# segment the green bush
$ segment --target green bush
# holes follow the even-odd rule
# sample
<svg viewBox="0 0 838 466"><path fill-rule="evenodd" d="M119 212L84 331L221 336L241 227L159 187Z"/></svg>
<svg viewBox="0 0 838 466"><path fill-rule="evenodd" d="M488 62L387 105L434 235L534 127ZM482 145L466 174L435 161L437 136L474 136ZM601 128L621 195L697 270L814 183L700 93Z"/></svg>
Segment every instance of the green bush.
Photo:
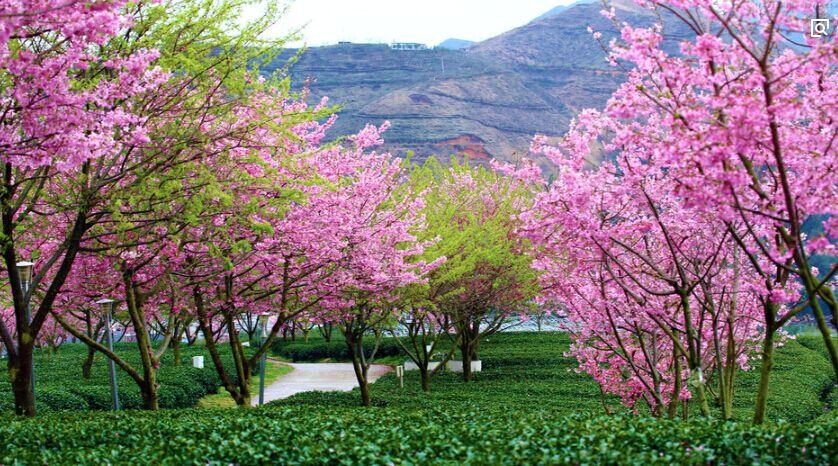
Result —
<svg viewBox="0 0 838 466"><path fill-rule="evenodd" d="M787 341L775 350L774 366L769 378L769 398L767 416L771 419L782 419L792 422L803 422L814 418L829 410L828 394L834 386L834 380L831 364L827 358L823 342L810 348L806 344L809 340L799 341L799 339ZM737 375L735 393L735 415L741 419L750 419L759 377L759 358L753 360L754 369Z"/></svg>
<svg viewBox="0 0 838 466"><path fill-rule="evenodd" d="M107 360L101 353L95 356L90 379L82 378L82 365L87 353L87 347L82 344L64 344L55 355L37 351L35 361L36 383L36 409L40 411L83 410L112 410L112 399ZM211 361L203 369L192 368L190 359L193 355L204 354L208 356L201 347L184 347L182 351L183 364L175 366L171 349L165 354L158 372L158 380L160 387L158 394L160 406L164 408L184 408L194 406L200 398L208 394L216 393L221 382ZM144 405L139 389L134 380L117 366L117 374L120 402L122 409L141 409ZM141 370L139 354L135 343L117 343L114 350L137 370ZM0 384L0 413L12 411L14 407L12 390L8 379L4 377ZM232 367L232 358L225 346L221 357L227 367ZM230 375L236 380L234 370Z"/></svg>
<svg viewBox="0 0 838 466"><path fill-rule="evenodd" d="M665 421L639 417L554 416L532 413L432 410L425 412L407 412L392 409L300 408L267 408L250 410L189 410L123 413L93 413L83 418L58 414L33 420L3 419L0 423L0 464L27 464L493 464L835 464L838 447L838 418L797 426L785 423L761 427L711 421Z"/></svg>
<svg viewBox="0 0 838 466"><path fill-rule="evenodd" d="M749 426L757 370L738 374L734 422L700 419L685 421L658 420L631 414L612 397L603 397L592 379L576 372L574 360L565 356L571 342L565 333L505 333L488 337L478 350L485 369L470 383L462 383L459 374L441 373L433 379L431 393L422 393L416 371L406 373L404 389L390 373L372 385L373 408L360 408L358 392L305 393L252 410L205 410L181 409L157 411L91 412L80 418L78 414L44 412L32 421L0 415L0 464L496 464L838 464L838 414L828 410L832 392L823 392L831 379L831 368L821 352L792 340L776 350L777 366L772 376L769 410L770 423L763 427ZM160 372L162 407L181 406L205 389L219 386L214 370L167 365L165 360ZM90 405L109 410L110 395L107 383L63 385ZM126 405L137 409L143 404L135 387L120 391ZM612 416L602 416L604 405L617 412ZM308 343L311 348L323 348L322 340ZM66 405L75 403L74 399L58 395Z"/></svg>
<svg viewBox="0 0 838 466"><path fill-rule="evenodd" d="M88 405L86 400L82 397L70 391L53 387L49 387L36 390L36 401L39 405L48 407L51 410L82 410L87 409Z"/></svg>
<svg viewBox="0 0 838 466"><path fill-rule="evenodd" d="M804 346L816 352L820 353L823 357L828 358L828 353L823 338L820 334L811 334L807 335L800 335L795 337L795 340ZM833 337L833 342L838 345L838 337Z"/></svg>
<svg viewBox="0 0 838 466"><path fill-rule="evenodd" d="M329 359L341 361L349 360L350 356L347 346L342 336L336 335L330 343L320 338L311 338L309 342L277 340L270 346L273 354L296 362L305 361L319 361L325 359ZM397 343L391 339L384 338L375 354L377 358L398 355L402 353ZM363 343L365 356L369 357L375 348L374 342L371 337Z"/></svg>

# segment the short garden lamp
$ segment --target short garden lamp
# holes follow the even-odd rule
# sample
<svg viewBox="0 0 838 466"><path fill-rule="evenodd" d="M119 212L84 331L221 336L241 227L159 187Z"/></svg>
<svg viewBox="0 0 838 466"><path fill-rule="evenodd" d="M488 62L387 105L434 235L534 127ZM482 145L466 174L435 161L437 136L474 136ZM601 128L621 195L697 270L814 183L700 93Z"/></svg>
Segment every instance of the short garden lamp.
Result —
<svg viewBox="0 0 838 466"><path fill-rule="evenodd" d="M113 353L113 339L111 319L115 300L104 298L97 301L96 302L100 307L102 313L105 317L106 323L106 333L108 348ZM119 410L120 408L115 366L113 359L108 358L113 407L114 410Z"/></svg>
<svg viewBox="0 0 838 466"><path fill-rule="evenodd" d="M262 353L260 359L259 394L259 405L264 405L265 372L266 364L266 358L267 348ZM257 321L260 327L261 337L260 347L265 343L267 336L267 330L269 318L268 314L263 314L257 317Z"/></svg>
<svg viewBox="0 0 838 466"><path fill-rule="evenodd" d="M257 320L260 326L263 333L263 339L266 332L269 321L269 315L265 314L263 314L258 316Z"/></svg>
<svg viewBox="0 0 838 466"><path fill-rule="evenodd" d="M32 279L32 275L34 263L29 261L21 261L16 263L17 268L20 280L20 284L22 291L25 295L29 293ZM26 323L30 323L30 314L31 310L30 303L31 300L25 299L25 304L24 315ZM35 393L35 378L34 361L31 373L31 381L30 381L34 399Z"/></svg>

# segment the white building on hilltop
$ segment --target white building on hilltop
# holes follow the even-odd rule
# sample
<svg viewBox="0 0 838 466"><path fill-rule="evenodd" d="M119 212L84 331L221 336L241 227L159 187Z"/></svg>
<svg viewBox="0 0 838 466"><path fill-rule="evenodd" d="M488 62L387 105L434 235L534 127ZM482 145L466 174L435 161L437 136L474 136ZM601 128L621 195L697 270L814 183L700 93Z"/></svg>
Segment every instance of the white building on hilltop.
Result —
<svg viewBox="0 0 838 466"><path fill-rule="evenodd" d="M399 42L395 42L390 45L390 49L397 50L426 50L429 48L424 44L419 43Z"/></svg>

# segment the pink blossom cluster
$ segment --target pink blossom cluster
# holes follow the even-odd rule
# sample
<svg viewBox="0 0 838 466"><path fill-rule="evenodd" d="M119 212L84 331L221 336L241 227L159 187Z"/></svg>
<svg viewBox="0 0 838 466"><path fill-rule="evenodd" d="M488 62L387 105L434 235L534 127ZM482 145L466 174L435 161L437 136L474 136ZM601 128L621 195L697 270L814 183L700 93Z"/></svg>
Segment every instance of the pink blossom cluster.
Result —
<svg viewBox="0 0 838 466"><path fill-rule="evenodd" d="M53 167L60 171L70 171L86 161L112 153L120 142L140 143L148 139L142 120L128 108L118 104L128 97L154 89L168 78L167 74L151 66L158 56L155 51L140 51L128 57L113 57L103 63L93 50L104 43L126 25L126 18L120 11L125 1L36 0L32 1L3 0L0 4L0 66L4 71L5 83L0 92L3 120L0 129L0 146L3 160L22 168ZM112 71L114 79L103 79L86 75L95 63Z"/></svg>

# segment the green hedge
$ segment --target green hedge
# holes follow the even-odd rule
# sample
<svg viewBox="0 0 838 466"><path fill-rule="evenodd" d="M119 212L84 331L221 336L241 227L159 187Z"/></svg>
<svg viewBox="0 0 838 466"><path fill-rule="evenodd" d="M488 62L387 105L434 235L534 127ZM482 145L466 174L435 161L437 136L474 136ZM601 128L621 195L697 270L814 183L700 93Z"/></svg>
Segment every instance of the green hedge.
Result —
<svg viewBox="0 0 838 466"><path fill-rule="evenodd" d="M594 417L582 415L563 417L508 412L449 411L407 412L389 409L348 409L268 408L249 410L181 410L177 411L91 414L85 417L54 415L34 420L0 419L0 463L7 465L26 464L357 464L765 464L836 464L838 449L838 419L798 426L785 423L756 428L742 423L660 421L641 417Z"/></svg>
<svg viewBox="0 0 838 466"><path fill-rule="evenodd" d="M713 420L668 421L630 414L613 398L601 396L598 387L587 375L576 373L574 360L564 356L570 342L568 336L560 333L491 335L479 348L485 369L466 385L457 374L443 373L433 380L431 394L421 393L417 372L408 372L402 389L391 373L372 385L373 408L358 408L358 392L306 393L253 410L208 410L180 409L155 412L91 412L82 417L69 413L44 413L32 420L0 415L0 464L535 464L838 464L838 414L827 410L833 392L823 391L832 380L829 364L818 349L791 340L777 350L777 367L772 377L768 425L756 428L748 424L752 407L751 394L758 375L755 371L742 373L737 380L736 421L726 423ZM164 406L182 405L203 390L217 387L214 370L168 367L165 360L161 370L161 401ZM95 390L83 385L63 391L41 390L63 409L76 409L82 403L109 407L109 391L104 384ZM603 403L616 411L615 416L602 416ZM323 340L309 342L311 348L319 346Z"/></svg>
<svg viewBox="0 0 838 466"><path fill-rule="evenodd" d="M823 357L828 359L829 357L823 338L820 334L814 335L813 333L808 335L800 335L795 337L795 340L802 345L822 355ZM838 345L838 337L833 337L833 343Z"/></svg>
<svg viewBox="0 0 838 466"><path fill-rule="evenodd" d="M61 346L56 355L38 351L35 361L36 385L36 409L40 412L71 410L111 410L112 404L107 359L101 354L96 355L89 380L82 378L82 363L86 356L87 348L82 344L67 344ZM194 406L200 398L208 394L216 393L221 382L204 348L198 347L187 347L182 349L182 364L175 365L171 348L164 356L158 371L159 393L159 403L162 408L182 408ZM141 409L144 405L136 382L117 366L117 375L121 406L125 409ZM138 350L134 343L118 343L114 350L137 369L141 370ZM13 396L10 383L4 374L0 383L0 413L14 410ZM198 369L191 367L191 356L205 354L205 369ZM227 366L232 367L232 357L225 350L221 355ZM235 371L231 371L231 376L235 377Z"/></svg>
<svg viewBox="0 0 838 466"><path fill-rule="evenodd" d="M312 338L309 342L276 340L270 347L273 354L296 362L305 361L319 361L325 359L329 359L341 361L349 360L350 356L347 346L342 336L336 335L331 342L327 342L321 338ZM376 357L396 356L402 353L397 343L391 339L383 339L376 353ZM368 358L372 353L375 346L371 336L363 345L365 354Z"/></svg>

